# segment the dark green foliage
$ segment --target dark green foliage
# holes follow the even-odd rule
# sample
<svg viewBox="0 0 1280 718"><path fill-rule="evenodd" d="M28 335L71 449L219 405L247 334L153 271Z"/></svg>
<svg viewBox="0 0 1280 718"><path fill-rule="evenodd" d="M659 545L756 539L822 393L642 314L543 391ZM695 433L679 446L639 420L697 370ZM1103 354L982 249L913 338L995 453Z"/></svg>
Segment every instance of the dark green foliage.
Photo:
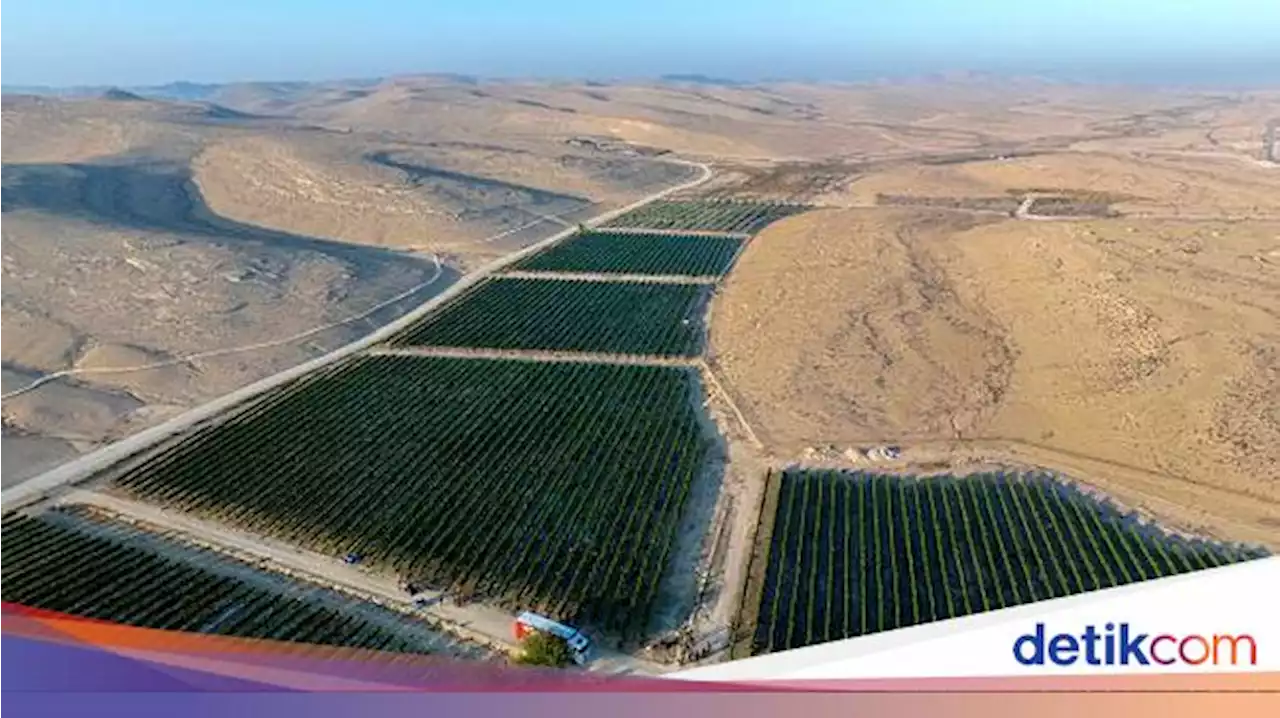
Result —
<svg viewBox="0 0 1280 718"><path fill-rule="evenodd" d="M701 349L700 309L708 288L702 285L625 282L589 282L509 278L491 279L394 338L391 343L400 346L411 345L581 351L660 355L696 355Z"/></svg>
<svg viewBox="0 0 1280 718"><path fill-rule="evenodd" d="M807 210L805 205L776 203L715 200L691 200L687 201L663 201L653 202L625 214L609 222L606 227L629 227L655 229L752 233L781 218Z"/></svg>
<svg viewBox="0 0 1280 718"><path fill-rule="evenodd" d="M517 264L518 269L534 271L655 275L676 275L706 277L721 275L728 271L743 241L735 237L601 232L592 231L579 234L528 258Z"/></svg>
<svg viewBox="0 0 1280 718"><path fill-rule="evenodd" d="M1201 569L1265 555L1265 551L1217 544L1168 535L1047 476L978 475L969 477L916 479L830 471L791 471L783 473L753 647L756 654L867 634Z"/></svg>
<svg viewBox="0 0 1280 718"><path fill-rule="evenodd" d="M308 600L290 597L259 588L236 578L165 557L136 545L128 545L103 535L85 533L49 519L11 515L3 520L4 567L3 600L26 606L142 627L403 652L423 652L384 628Z"/></svg>
<svg viewBox="0 0 1280 718"><path fill-rule="evenodd" d="M694 413L692 372L677 368L495 360L370 356L284 388L227 422L207 429L120 477L117 484L146 500L211 516L339 557L353 551L419 585L450 588L458 599L487 597L514 608L536 610L553 617L624 632L644 627L692 479L702 466L707 447Z"/></svg>
<svg viewBox="0 0 1280 718"><path fill-rule="evenodd" d="M559 668L569 666L572 660L567 642L556 636L535 631L522 641L520 654L514 658L514 662L521 665Z"/></svg>

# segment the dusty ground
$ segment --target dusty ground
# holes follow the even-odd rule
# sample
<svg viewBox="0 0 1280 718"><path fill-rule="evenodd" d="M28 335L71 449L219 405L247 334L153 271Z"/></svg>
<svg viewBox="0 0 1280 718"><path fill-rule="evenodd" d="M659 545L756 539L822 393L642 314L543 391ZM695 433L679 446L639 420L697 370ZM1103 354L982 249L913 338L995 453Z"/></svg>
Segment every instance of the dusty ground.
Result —
<svg viewBox="0 0 1280 718"><path fill-rule="evenodd" d="M1122 98L1080 90L1055 94L1033 89L1019 106L994 102L984 110L960 100L948 116L956 127L981 127L983 150L967 153L928 148L913 155L731 168L712 192L808 201L825 209L779 222L751 242L712 307L712 362L772 461L930 471L1000 467L1055 468L1107 490L1113 497L1188 530L1280 547L1280 401L1280 172L1269 156L1280 96L1273 92L1179 98L1157 109L1148 97ZM903 462L872 464L847 450L885 442L905 444Z"/></svg>
<svg viewBox="0 0 1280 718"><path fill-rule="evenodd" d="M86 450L139 430L192 406L346 343L446 288L458 274L600 212L688 178L691 169L620 148L570 145L563 136L525 138L493 129L487 143L449 141L448 118L397 137L383 131L380 122L416 114L393 104L366 118L366 127L323 127L306 117L308 99L329 91L317 88L271 108L271 117L208 103L93 98L63 99L4 96L3 341L5 486ZM362 319L280 344L285 339L362 315L416 287L420 289ZM90 370L20 395L11 393L47 374ZM249 351L181 361L189 355L272 343ZM162 368L130 373L92 373L108 369L169 362Z"/></svg>
<svg viewBox="0 0 1280 718"><path fill-rule="evenodd" d="M869 442L904 443L899 471L1016 466L1056 468L1188 530L1280 546L1279 467L1280 208L1266 127L1280 115L1280 95L1138 91L964 78L892 85L836 86L476 82L464 78L410 77L371 83L231 85L193 102L4 99L4 392L54 371L166 361L218 347L268 342L357 313L434 276L433 254L444 263L438 284L361 322L260 352L181 362L145 373L87 375L4 400L5 483L342 343L444 287L456 274L603 210L685 179L689 170L659 161L664 152L711 160L719 175L701 194L810 202L827 208L780 222L752 241L712 305L708 410L725 442L683 534L663 596L674 598L654 629L671 628L697 591L691 651L714 655L728 643L761 513L764 467L793 461L849 465L843 449ZM384 597L394 596L394 582L272 546L144 506L110 507ZM476 606L451 617L503 642L509 618ZM1037 217L1083 207L1122 215L1107 219ZM619 670L654 668L648 661L617 657Z"/></svg>
<svg viewBox="0 0 1280 718"><path fill-rule="evenodd" d="M254 587L279 595L302 599L385 628L415 642L416 646L433 654L466 660L502 660L504 654L495 652L483 644L461 641L408 611L385 608L360 595L347 595L314 581L299 581L280 572L267 572L247 561L230 560L226 551L208 550L186 541L162 538L163 531L143 522L139 532L136 520L126 515L122 522L111 511L93 506L76 506L73 510L47 513L53 520L88 535L100 535L129 546L134 546L158 555L195 565L213 574L234 578Z"/></svg>
<svg viewBox="0 0 1280 718"><path fill-rule="evenodd" d="M857 178L833 200L859 206L880 191L954 197L993 195L1015 188L1088 188L1135 197L1116 206L1122 218L1025 221L984 213L915 208L824 209L782 221L752 240L713 307L711 335L715 363L770 452L781 461L841 460L843 449L876 442L902 442L908 450L903 468L931 468L996 462L1061 469L1178 525L1218 536L1280 546L1280 412L1280 273L1280 223L1270 220L1280 176L1243 158L1209 174L1201 158L1167 160L1089 153L933 167L896 167ZM1179 220L1181 213L1224 219ZM1150 219L1148 209L1170 219Z"/></svg>
<svg viewBox="0 0 1280 718"><path fill-rule="evenodd" d="M472 645L457 646L457 650L474 654L476 646L485 646L505 655L518 647L512 633L512 617L510 613L472 602L460 607L439 592L425 590L413 596L428 599L426 608L415 607L395 576L345 564L339 559L318 554L267 538L249 534L215 523L99 491L74 490L59 497L45 506L77 506L105 512L110 517L137 524L142 528L201 548L215 551L278 574L302 579L416 618L425 618L451 635ZM615 674L659 674L671 667L598 647L590 670ZM422 634L434 633L411 619L405 619L412 630Z"/></svg>

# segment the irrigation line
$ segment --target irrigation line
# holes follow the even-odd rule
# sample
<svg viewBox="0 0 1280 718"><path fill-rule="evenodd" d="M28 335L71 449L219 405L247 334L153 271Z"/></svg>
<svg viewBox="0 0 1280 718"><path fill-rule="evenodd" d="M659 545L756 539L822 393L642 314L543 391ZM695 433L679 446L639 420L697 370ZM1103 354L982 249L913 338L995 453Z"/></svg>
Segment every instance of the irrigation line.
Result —
<svg viewBox="0 0 1280 718"><path fill-rule="evenodd" d="M724 399L726 403L733 412L754 446L758 449L764 450L764 445L758 437L736 404L715 375L712 369L708 363L700 360L699 363L707 376L715 386L716 390Z"/></svg>
<svg viewBox="0 0 1280 718"><path fill-rule="evenodd" d="M539 224L545 221L554 221L563 225L570 226L557 215L546 215L538 214L536 219L526 223L504 231L479 241L480 244L488 244L516 233L523 231Z"/></svg>

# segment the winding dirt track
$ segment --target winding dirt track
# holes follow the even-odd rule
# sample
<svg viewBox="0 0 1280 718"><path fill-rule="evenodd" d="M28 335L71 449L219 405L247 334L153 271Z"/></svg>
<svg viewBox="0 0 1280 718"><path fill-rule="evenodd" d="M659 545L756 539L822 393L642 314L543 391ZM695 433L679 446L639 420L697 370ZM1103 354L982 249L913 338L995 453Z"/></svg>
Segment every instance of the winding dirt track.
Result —
<svg viewBox="0 0 1280 718"><path fill-rule="evenodd" d="M118 462L148 449L199 424L213 420L225 412L269 390L374 346L406 328L424 316L489 276L574 235L578 228L571 227L548 238L498 259L467 275L435 297L363 338L322 356L249 385L156 426L100 449L3 491L0 498L6 510L39 501L71 484L85 480ZM701 170L699 177L656 193L631 204L603 214L589 221L587 226L596 226L637 208L675 193L694 188L709 181L714 174L706 163L678 160L667 160Z"/></svg>
<svg viewBox="0 0 1280 718"><path fill-rule="evenodd" d="M146 431L110 445L3 492L4 510L48 500L51 504L86 504L185 536L211 548L264 561L285 572L300 574L394 608L404 609L408 602L392 577L374 576L329 558L211 522L93 490L72 488L115 464L175 438L192 427L210 421L276 387L352 355L369 350L485 278L578 232L575 226L493 262L467 276L437 296L367 336L326 355L246 387ZM457 636L503 650L512 648L510 614L478 604L456 607L437 600L427 611ZM669 669L663 665L599 648L590 668L594 671L617 674L634 673L656 674ZM676 161L702 170L699 177L600 216L587 224L594 226L673 193L690 189L709 181L713 175L706 163ZM590 359L620 363L661 363L665 365L696 366L693 359L585 355ZM579 360L556 356L530 360ZM477 356L470 349L465 356Z"/></svg>
<svg viewBox="0 0 1280 718"><path fill-rule="evenodd" d="M287 575L294 575L404 613L426 615L441 622L449 632L461 638L505 652L518 648L512 634L512 617L508 612L478 604L459 607L446 602L440 592L423 591L415 595L427 598L431 605L424 609L414 608L411 598L401 590L395 577L371 572L327 556L192 516L167 510L138 501L96 491L74 490L56 498L54 505L88 505L161 531L179 535L187 541L214 549ZM626 673L658 674L670 668L598 648L593 670L617 674Z"/></svg>

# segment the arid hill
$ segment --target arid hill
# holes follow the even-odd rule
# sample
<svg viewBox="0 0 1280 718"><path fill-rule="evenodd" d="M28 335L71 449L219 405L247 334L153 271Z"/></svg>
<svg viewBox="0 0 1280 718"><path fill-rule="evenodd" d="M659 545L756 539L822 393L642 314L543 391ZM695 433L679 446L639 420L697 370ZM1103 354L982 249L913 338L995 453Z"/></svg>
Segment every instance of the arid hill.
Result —
<svg viewBox="0 0 1280 718"><path fill-rule="evenodd" d="M94 446L146 427L194 405L346 343L438 292L466 269L597 213L688 178L691 168L636 153L606 152L556 137L471 148L396 139L377 132L326 129L285 113L268 116L211 103L147 100L130 93L112 92L86 99L4 97L3 246L4 473L6 486ZM88 372L14 394L46 374L71 370ZM158 363L164 367L136 372L97 372ZM184 359L247 345L253 350ZM371 309L407 292L404 299L371 313Z"/></svg>
<svg viewBox="0 0 1280 718"><path fill-rule="evenodd" d="M711 330L715 366L752 427L777 461L934 471L967 466L1029 466L1058 470L1187 530L1280 547L1280 412L1280 199L1280 171L1262 158L1265 118L1280 114L1277 97L1239 98L1163 120L1160 129L1003 158L888 162L847 168L844 179L814 196L821 209L783 220L752 240L713 306ZM900 462L870 462L856 450L881 443L903 446Z"/></svg>

